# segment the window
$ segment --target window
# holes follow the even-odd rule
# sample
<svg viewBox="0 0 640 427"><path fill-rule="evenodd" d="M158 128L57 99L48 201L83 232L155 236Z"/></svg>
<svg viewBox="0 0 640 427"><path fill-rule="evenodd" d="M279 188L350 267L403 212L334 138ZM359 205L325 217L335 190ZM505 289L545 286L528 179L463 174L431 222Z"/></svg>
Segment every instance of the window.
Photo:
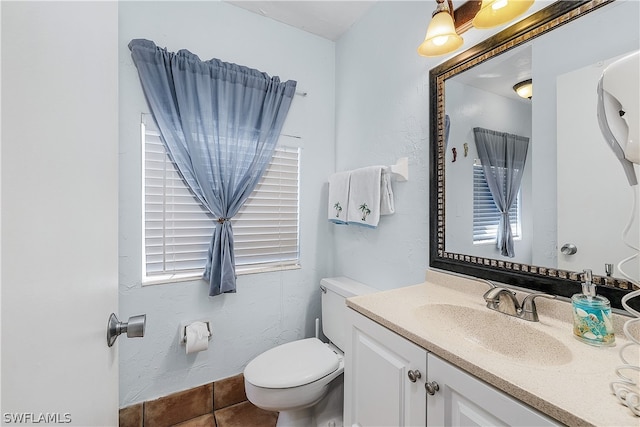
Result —
<svg viewBox="0 0 640 427"><path fill-rule="evenodd" d="M475 160L473 167L473 240L474 244L485 243L495 243L497 238L497 230L500 219L500 213L495 204L484 175L483 168L479 160ZM514 239L521 237L521 219L520 215L521 191L519 191L515 201L510 209L509 214L510 222Z"/></svg>
<svg viewBox="0 0 640 427"><path fill-rule="evenodd" d="M144 115L142 133L144 144L143 168L144 180L144 249L143 282L164 282L199 277L203 272L210 241L215 225L215 218L204 208L186 185L167 154L152 117ZM232 220L234 236L236 270L239 274L299 267L298 197L299 165L300 148L278 146L271 162L261 180L237 215Z"/></svg>

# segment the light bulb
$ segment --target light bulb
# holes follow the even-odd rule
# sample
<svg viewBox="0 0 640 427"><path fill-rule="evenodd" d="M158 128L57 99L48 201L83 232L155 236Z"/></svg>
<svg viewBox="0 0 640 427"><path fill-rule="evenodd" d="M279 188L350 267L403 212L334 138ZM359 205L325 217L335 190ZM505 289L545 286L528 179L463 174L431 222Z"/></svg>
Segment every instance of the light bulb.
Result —
<svg viewBox="0 0 640 427"><path fill-rule="evenodd" d="M463 39L456 32L452 16L446 9L433 15L428 27L424 42L418 48L418 54L422 56L437 56L446 54L454 51L463 45Z"/></svg>
<svg viewBox="0 0 640 427"><path fill-rule="evenodd" d="M472 23L475 28L486 29L505 24L525 13L531 6L535 0L483 0L480 9L473 19Z"/></svg>
<svg viewBox="0 0 640 427"><path fill-rule="evenodd" d="M499 0L495 2L491 6L493 10L498 10L506 6L507 6L508 2L507 0Z"/></svg>
<svg viewBox="0 0 640 427"><path fill-rule="evenodd" d="M449 37L450 36L439 36L432 39L432 43L437 46L441 46L445 44L448 41Z"/></svg>

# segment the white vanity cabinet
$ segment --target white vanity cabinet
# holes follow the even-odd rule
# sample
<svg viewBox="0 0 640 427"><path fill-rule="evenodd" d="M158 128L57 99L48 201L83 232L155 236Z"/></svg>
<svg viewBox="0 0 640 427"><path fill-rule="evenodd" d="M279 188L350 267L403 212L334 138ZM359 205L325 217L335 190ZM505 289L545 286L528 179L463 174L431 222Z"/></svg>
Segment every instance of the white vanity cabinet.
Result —
<svg viewBox="0 0 640 427"><path fill-rule="evenodd" d="M427 351L397 334L354 311L349 308L346 319L350 329L345 347L345 367L344 380L345 403L344 426L424 426L426 422L426 398L425 385L427 358Z"/></svg>
<svg viewBox="0 0 640 427"><path fill-rule="evenodd" d="M562 425L515 399L432 354L428 354L428 371L427 380L433 389L437 383L439 389L427 398L427 426L558 426Z"/></svg>
<svg viewBox="0 0 640 427"><path fill-rule="evenodd" d="M408 426L555 426L561 425L530 407L447 362L352 309L348 309L346 319L349 330L345 351L344 394L344 426L389 426L397 427Z"/></svg>

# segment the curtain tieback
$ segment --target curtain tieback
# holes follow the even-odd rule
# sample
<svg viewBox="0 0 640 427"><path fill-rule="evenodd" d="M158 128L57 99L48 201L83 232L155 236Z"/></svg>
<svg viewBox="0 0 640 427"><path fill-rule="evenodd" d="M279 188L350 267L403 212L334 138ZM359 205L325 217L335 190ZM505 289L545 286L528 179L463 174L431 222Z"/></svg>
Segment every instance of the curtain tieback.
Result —
<svg viewBox="0 0 640 427"><path fill-rule="evenodd" d="M217 219L217 222L221 224L223 224L225 222L230 220L230 218L225 218L221 217Z"/></svg>

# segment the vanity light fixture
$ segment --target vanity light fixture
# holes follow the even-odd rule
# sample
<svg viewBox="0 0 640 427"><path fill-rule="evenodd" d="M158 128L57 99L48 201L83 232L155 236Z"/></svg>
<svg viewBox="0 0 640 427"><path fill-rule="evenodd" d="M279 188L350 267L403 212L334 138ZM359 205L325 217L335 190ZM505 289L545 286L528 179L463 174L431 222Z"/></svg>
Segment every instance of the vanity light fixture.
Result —
<svg viewBox="0 0 640 427"><path fill-rule="evenodd" d="M457 34L454 24L452 0L437 0L437 7L432 15L432 19L427 30L424 42L420 44L417 50L418 54L422 56L429 57L437 56L452 52L458 49L463 43L463 38Z"/></svg>
<svg viewBox="0 0 640 427"><path fill-rule="evenodd" d="M432 16L424 42L418 48L418 55L429 57L442 55L453 52L463 45L463 39L460 35L471 28L486 29L507 23L526 12L534 2L534 0L468 0L454 10L452 0L437 0L437 7Z"/></svg>
<svg viewBox="0 0 640 427"><path fill-rule="evenodd" d="M532 97L532 79L529 79L524 81L520 82L513 86L513 89L520 97L525 98L531 99Z"/></svg>
<svg viewBox="0 0 640 427"><path fill-rule="evenodd" d="M473 19L472 23L475 28L482 29L492 28L506 23L525 13L533 4L535 0L483 0L479 10Z"/></svg>

